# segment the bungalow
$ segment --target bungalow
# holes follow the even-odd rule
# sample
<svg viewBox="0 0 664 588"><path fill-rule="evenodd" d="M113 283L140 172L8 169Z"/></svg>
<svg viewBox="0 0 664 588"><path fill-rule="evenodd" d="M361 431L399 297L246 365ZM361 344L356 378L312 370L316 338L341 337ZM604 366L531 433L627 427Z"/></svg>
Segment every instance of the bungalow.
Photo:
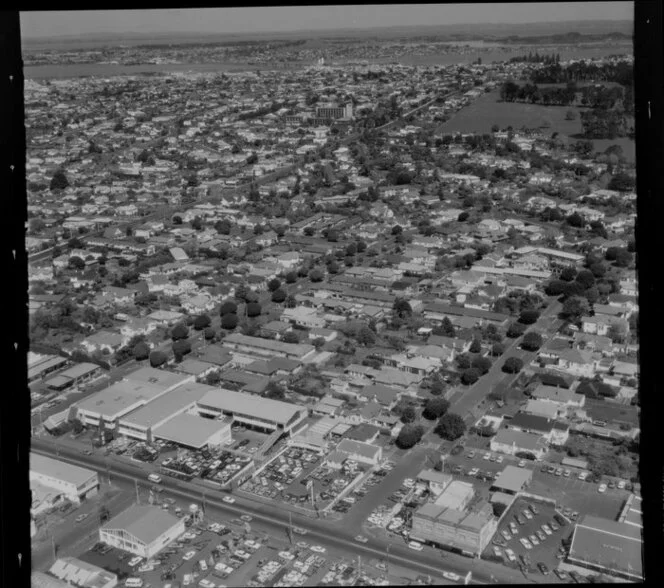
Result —
<svg viewBox="0 0 664 588"><path fill-rule="evenodd" d="M548 419L557 419L561 414L563 412L562 407L554 403L544 401L535 399L530 399L522 410L527 414L539 416Z"/></svg>
<svg viewBox="0 0 664 588"><path fill-rule="evenodd" d="M123 345L126 345L130 341L132 337L139 335L147 335L154 331L157 327L157 323L147 318L133 318L123 324L120 328L120 332L123 338Z"/></svg>
<svg viewBox="0 0 664 588"><path fill-rule="evenodd" d="M123 334L106 330L102 330L88 337L80 342L80 347L87 353L93 353L97 351L112 353L121 347L124 343L124 339Z"/></svg>
<svg viewBox="0 0 664 588"><path fill-rule="evenodd" d="M537 434L541 436L547 442L556 445L562 445L567 441L569 434L569 427L555 420L549 419L545 417L523 412L519 412L511 419L505 422L506 428L518 431Z"/></svg>
<svg viewBox="0 0 664 588"><path fill-rule="evenodd" d="M595 334L603 336L607 335L614 324L623 329L625 333L629 332L629 322L620 318L616 318L607 314L600 314L591 317L589 316L582 318L582 331L585 333Z"/></svg>
<svg viewBox="0 0 664 588"><path fill-rule="evenodd" d="M119 304L128 304L132 302L136 296L137 292L134 290L112 286L107 286L103 291L114 303Z"/></svg>
<svg viewBox="0 0 664 588"><path fill-rule="evenodd" d="M398 389L386 385L376 384L370 384L362 389L361 394L370 401L376 402L390 410L394 407L398 399L400 392Z"/></svg>
<svg viewBox="0 0 664 588"><path fill-rule="evenodd" d="M555 353L556 356L551 363L548 363L548 367L556 369L576 376L593 377L595 373L595 363L591 352L577 349L564 349Z"/></svg>
<svg viewBox="0 0 664 588"><path fill-rule="evenodd" d="M416 393L417 387L423 378L422 376L394 369L393 368L385 367L378 371L374 379L376 384L383 384L396 387L410 393Z"/></svg>
<svg viewBox="0 0 664 588"><path fill-rule="evenodd" d="M285 323L290 323L309 328L321 328L325 327L326 323L325 319L319 315L316 309L304 306L297 306L293 308L285 308L282 312L280 320Z"/></svg>
<svg viewBox="0 0 664 588"><path fill-rule="evenodd" d="M580 408L584 407L586 398L584 395L575 393L571 389L553 386L544 384L540 384L531 394L532 399L538 400L555 404L565 408Z"/></svg>
<svg viewBox="0 0 664 588"><path fill-rule="evenodd" d="M385 366L393 367L403 372L406 372L423 378L441 366L441 362L437 359L426 357L416 356L400 353L402 354L396 354L384 359Z"/></svg>
<svg viewBox="0 0 664 588"><path fill-rule="evenodd" d="M491 439L490 446L491 451L510 455L525 454L529 454L533 456L538 460L542 459L547 449L546 444L541 435L504 428L498 431L498 433Z"/></svg>
<svg viewBox="0 0 664 588"><path fill-rule="evenodd" d="M200 314L212 311L215 307L218 301L207 293L200 293L181 299L181 306L188 312L192 314Z"/></svg>

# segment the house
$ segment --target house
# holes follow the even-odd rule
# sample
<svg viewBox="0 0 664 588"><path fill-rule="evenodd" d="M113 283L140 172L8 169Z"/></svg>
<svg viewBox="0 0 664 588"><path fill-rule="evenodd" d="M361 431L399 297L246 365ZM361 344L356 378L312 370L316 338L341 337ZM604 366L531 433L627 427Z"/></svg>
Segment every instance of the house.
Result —
<svg viewBox="0 0 664 588"><path fill-rule="evenodd" d="M547 443L551 443L555 445L562 445L567 441L569 434L569 427L555 420L552 420L542 416L522 412L518 412L512 419L506 421L505 427L513 430L537 434L541 436Z"/></svg>
<svg viewBox="0 0 664 588"><path fill-rule="evenodd" d="M595 314L595 316L582 317L582 331L585 333L595 334L603 336L607 335L613 325L615 325L626 333L629 332L629 322L619 317L615 317L608 314Z"/></svg>
<svg viewBox="0 0 664 588"><path fill-rule="evenodd" d="M542 459L547 450L546 443L541 435L504 428L503 428L491 439L490 446L491 451L512 455L527 453L533 456L538 460Z"/></svg>
<svg viewBox="0 0 664 588"><path fill-rule="evenodd" d="M563 412L562 407L555 403L542 400L530 399L522 410L524 413L539 416L548 419L557 419L561 412Z"/></svg>
<svg viewBox="0 0 664 588"><path fill-rule="evenodd" d="M303 306L298 306L291 308L285 308L282 312L280 319L283 323L288 323L309 328L322 328L326 326L326 322L324 318L318 314L316 309Z"/></svg>
<svg viewBox="0 0 664 588"><path fill-rule="evenodd" d="M596 367L592 352L579 349L568 349L553 350L549 348L545 352L547 357L545 361L547 367L565 372L575 376L593 377L595 373ZM541 352L539 356L544 356Z"/></svg>
<svg viewBox="0 0 664 588"><path fill-rule="evenodd" d="M122 334L106 330L102 330L84 339L80 342L80 346L88 354L98 351L109 353L113 353L124 344L124 338Z"/></svg>
<svg viewBox="0 0 664 588"><path fill-rule="evenodd" d="M107 286L104 290L104 294L109 298L116 304L130 304L134 299L137 293L135 290L123 288L112 286Z"/></svg>
<svg viewBox="0 0 664 588"><path fill-rule="evenodd" d="M386 385L378 384L373 384L366 386L362 389L361 394L370 401L374 401L389 410L393 408L397 401L400 394L398 389Z"/></svg>
<svg viewBox="0 0 664 588"><path fill-rule="evenodd" d="M544 384L541 384L531 392L531 398L534 399L555 404L563 408L583 408L586 400L585 396L577 393L568 388L556 387Z"/></svg>

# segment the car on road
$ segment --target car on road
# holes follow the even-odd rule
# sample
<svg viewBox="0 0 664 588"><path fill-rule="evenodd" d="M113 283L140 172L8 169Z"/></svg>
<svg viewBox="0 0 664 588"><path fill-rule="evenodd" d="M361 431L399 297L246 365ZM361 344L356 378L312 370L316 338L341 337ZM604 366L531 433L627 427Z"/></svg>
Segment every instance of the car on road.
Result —
<svg viewBox="0 0 664 588"><path fill-rule="evenodd" d="M416 551L422 551L423 549L423 545L419 542L415 541L411 541L408 543L408 547Z"/></svg>
<svg viewBox="0 0 664 588"><path fill-rule="evenodd" d="M86 449L83 453L88 456L93 454L92 450L88 449Z"/></svg>
<svg viewBox="0 0 664 588"><path fill-rule="evenodd" d="M599 485L598 490L599 493L603 493L606 492L607 488L607 484L603 483Z"/></svg>
<svg viewBox="0 0 664 588"><path fill-rule="evenodd" d="M310 549L315 552L320 553L324 553L326 552L326 548L322 546L318 545L312 545Z"/></svg>
<svg viewBox="0 0 664 588"><path fill-rule="evenodd" d="M226 503L231 504L235 503L235 499L229 496L224 496L222 499L222 501Z"/></svg>
<svg viewBox="0 0 664 588"><path fill-rule="evenodd" d="M85 513L78 515L75 520L76 523L82 522L84 520L89 516L89 513Z"/></svg>
<svg viewBox="0 0 664 588"><path fill-rule="evenodd" d="M539 545L539 540L536 535L532 534L527 539L535 546Z"/></svg>
<svg viewBox="0 0 664 588"><path fill-rule="evenodd" d="M457 582L462 578L459 575L451 572L443 571L441 575L446 579L452 581Z"/></svg>
<svg viewBox="0 0 664 588"><path fill-rule="evenodd" d="M368 538L362 535L358 535L354 537L355 541L362 543L366 543L368 542Z"/></svg>
<svg viewBox="0 0 664 588"><path fill-rule="evenodd" d="M543 575L547 575L549 574L549 570L547 566L543 562L539 562L537 565L538 568Z"/></svg>
<svg viewBox="0 0 664 588"><path fill-rule="evenodd" d="M520 538L519 540L520 542L524 547L525 548L529 550L533 547L531 543L525 538Z"/></svg>
<svg viewBox="0 0 664 588"><path fill-rule="evenodd" d="M522 459L518 463L518 467L520 468L524 468L526 465L526 461Z"/></svg>
<svg viewBox="0 0 664 588"><path fill-rule="evenodd" d="M308 531L306 529L296 526L295 525L292 529L292 530L294 533L302 535L306 535Z"/></svg>
<svg viewBox="0 0 664 588"><path fill-rule="evenodd" d="M245 514L240 516L240 519L245 522L251 522L253 519L254 518L249 515Z"/></svg>
<svg viewBox="0 0 664 588"><path fill-rule="evenodd" d="M186 553L182 557L183 560L188 561L192 559L196 554L196 551L191 550Z"/></svg>

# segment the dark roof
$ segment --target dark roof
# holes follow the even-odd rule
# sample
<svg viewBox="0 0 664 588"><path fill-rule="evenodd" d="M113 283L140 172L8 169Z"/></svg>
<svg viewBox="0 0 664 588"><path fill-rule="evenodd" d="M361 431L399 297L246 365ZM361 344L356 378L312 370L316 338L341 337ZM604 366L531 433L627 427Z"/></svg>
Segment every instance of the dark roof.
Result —
<svg viewBox="0 0 664 588"><path fill-rule="evenodd" d="M372 425L365 423L363 423L349 430L344 436L349 439L366 442L374 438L380 429Z"/></svg>
<svg viewBox="0 0 664 588"><path fill-rule="evenodd" d="M511 428L518 428L530 431L549 432L553 429L555 421L542 416L525 413L516 413L513 418L506 423Z"/></svg>
<svg viewBox="0 0 664 588"><path fill-rule="evenodd" d="M433 302L424 305L424 310L452 316L462 316L482 319L499 322L504 322L510 318L509 315L460 306L456 306L444 303L437 302Z"/></svg>
<svg viewBox="0 0 664 588"><path fill-rule="evenodd" d="M553 386L557 386L563 388L569 388L575 380L574 376L570 376L543 371L538 374L537 377L544 385Z"/></svg>

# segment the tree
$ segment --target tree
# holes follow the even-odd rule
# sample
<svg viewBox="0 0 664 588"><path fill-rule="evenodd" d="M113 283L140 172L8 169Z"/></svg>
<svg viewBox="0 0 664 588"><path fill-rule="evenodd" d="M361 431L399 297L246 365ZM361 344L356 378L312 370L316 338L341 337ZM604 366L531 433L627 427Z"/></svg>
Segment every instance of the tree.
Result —
<svg viewBox="0 0 664 588"><path fill-rule="evenodd" d="M85 262L81 257L75 256L69 258L68 265L69 268L77 270L83 270L85 267Z"/></svg>
<svg viewBox="0 0 664 588"><path fill-rule="evenodd" d="M250 302L252 303L247 304L247 316L251 318L252 318L256 317L260 315L262 311L261 305L259 303L255 302Z"/></svg>
<svg viewBox="0 0 664 588"><path fill-rule="evenodd" d="M168 359L167 355L163 352L157 350L150 353L149 358L150 363L151 367L156 368L164 364Z"/></svg>
<svg viewBox="0 0 664 588"><path fill-rule="evenodd" d="M226 330L232 330L236 328L238 324L238 316L234 313L227 313L221 316L221 327Z"/></svg>
<svg viewBox="0 0 664 588"><path fill-rule="evenodd" d="M401 421L404 423L410 423L415 420L417 415L415 409L412 405L407 405L404 409L401 415Z"/></svg>
<svg viewBox="0 0 664 588"><path fill-rule="evenodd" d="M133 347L132 352L133 356L137 361L141 361L147 359L150 355L150 349L149 345L145 342L139 342Z"/></svg>
<svg viewBox="0 0 664 588"><path fill-rule="evenodd" d="M211 318L206 314L201 314L195 318L193 325L195 329L199 331L206 328L206 327L210 326L211 322Z"/></svg>
<svg viewBox="0 0 664 588"><path fill-rule="evenodd" d="M497 342L492 345L491 354L492 356L497 357L503 354L505 349L503 344Z"/></svg>
<svg viewBox="0 0 664 588"><path fill-rule="evenodd" d="M470 368L471 364L471 360L470 356L466 353L462 353L456 356L456 361L457 367L462 370Z"/></svg>
<svg viewBox="0 0 664 588"><path fill-rule="evenodd" d="M441 322L440 328L442 336L451 337L456 337L456 331L454 326L449 318L450 317L445 316Z"/></svg>
<svg viewBox="0 0 664 588"><path fill-rule="evenodd" d="M447 412L450 406L449 401L441 397L435 397L427 400L425 407L422 413L423 418L430 420L434 420L439 418Z"/></svg>
<svg viewBox="0 0 664 588"><path fill-rule="evenodd" d="M357 333L356 338L358 342L365 347L369 347L374 345L376 341L376 334L367 325L363 325Z"/></svg>
<svg viewBox="0 0 664 588"><path fill-rule="evenodd" d="M293 271L289 272L285 275L285 280L287 284L292 284L296 282L297 280L297 272Z"/></svg>
<svg viewBox="0 0 664 588"><path fill-rule="evenodd" d="M185 339L180 339L173 342L172 348L176 361L181 361L182 357L187 354L191 352L191 344L189 340Z"/></svg>
<svg viewBox="0 0 664 588"><path fill-rule="evenodd" d="M593 274L590 270L584 269L577 274L575 281L581 285L584 291L595 284L595 278Z"/></svg>
<svg viewBox="0 0 664 588"><path fill-rule="evenodd" d="M506 333L507 337L512 338L516 338L520 337L524 333L526 329L526 325L516 322L510 324Z"/></svg>
<svg viewBox="0 0 664 588"><path fill-rule="evenodd" d="M471 353L478 353L480 352L482 348L481 346L481 342L478 338L474 338L469 349L470 354Z"/></svg>
<svg viewBox="0 0 664 588"><path fill-rule="evenodd" d="M622 322L615 322L611 324L608 330L607 335L614 343L622 343L625 341L627 334L627 326Z"/></svg>
<svg viewBox="0 0 664 588"><path fill-rule="evenodd" d="M403 426L395 442L398 447L402 449L409 449L418 443L421 439L424 433L424 428L420 425L409 423Z"/></svg>
<svg viewBox="0 0 664 588"><path fill-rule="evenodd" d="M281 303L285 301L287 297L287 295L286 291L280 288L279 288L272 292L271 300L276 303Z"/></svg>
<svg viewBox="0 0 664 588"><path fill-rule="evenodd" d="M478 356L473 359L471 364L473 368L479 371L481 375L485 375L490 369L492 364L491 360L486 357Z"/></svg>
<svg viewBox="0 0 664 588"><path fill-rule="evenodd" d="M566 222L571 226L577 228L583 228L585 225L585 218L577 212L575 212L566 218Z"/></svg>
<svg viewBox="0 0 664 588"><path fill-rule="evenodd" d="M285 397L285 391L283 386L277 382L271 381L268 385L266 389L266 398L279 400L283 400Z"/></svg>
<svg viewBox="0 0 664 588"><path fill-rule="evenodd" d="M439 377L435 377L431 383L429 391L432 395L436 396L440 396L445 392L446 388L445 382Z"/></svg>
<svg viewBox="0 0 664 588"><path fill-rule="evenodd" d="M564 302L560 316L564 319L572 323L578 323L583 315L587 315L589 311L588 301L584 298L577 296L572 296Z"/></svg>
<svg viewBox="0 0 664 588"><path fill-rule="evenodd" d="M185 339L189 336L189 330L183 323L178 324L172 329L171 336L174 341Z"/></svg>
<svg viewBox="0 0 664 588"><path fill-rule="evenodd" d="M396 236L402 234L403 230L403 228L399 225L394 225L391 230L391 234L394 236Z"/></svg>
<svg viewBox="0 0 664 588"><path fill-rule="evenodd" d="M212 327L210 326L204 329L204 338L209 341L210 340L214 339L216 335L216 330Z"/></svg>
<svg viewBox="0 0 664 588"><path fill-rule="evenodd" d="M321 337L317 337L311 342L318 352L324 346L326 342L325 338Z"/></svg>
<svg viewBox="0 0 664 588"><path fill-rule="evenodd" d="M237 304L231 300L226 300L228 301L223 302L220 308L220 315L222 316L228 314L235 314L237 311Z"/></svg>
<svg viewBox="0 0 664 588"><path fill-rule="evenodd" d="M468 368L462 373L461 378L461 382L466 385L471 385L477 382L481 375L479 370L475 368Z"/></svg>
<svg viewBox="0 0 664 588"><path fill-rule="evenodd" d="M197 216L192 220L191 225L194 230L198 231L202 230L203 226L203 222L201 218Z"/></svg>
<svg viewBox="0 0 664 588"><path fill-rule="evenodd" d="M470 216L469 212L465 211L460 213L457 219L458 222L464 222L468 220Z"/></svg>
<svg viewBox="0 0 664 588"><path fill-rule="evenodd" d="M393 305L393 310L398 317L402 319L412 315L412 308L408 301L402 298L396 298Z"/></svg>
<svg viewBox="0 0 664 588"><path fill-rule="evenodd" d="M465 422L461 416L455 413L446 412L440 419L434 431L437 434L443 438L452 441L457 439L464 435L466 428Z"/></svg>
<svg viewBox="0 0 664 588"><path fill-rule="evenodd" d="M550 296L558 296L564 293L565 289L565 282L558 280L553 280L545 286L545 293Z"/></svg>
<svg viewBox="0 0 664 588"><path fill-rule="evenodd" d="M632 261L633 254L629 252L625 249L619 249L616 255L615 264L616 267L622 267L620 268L628 267Z"/></svg>
<svg viewBox="0 0 664 588"><path fill-rule="evenodd" d="M629 175L625 173L620 172L613 176L611 180L608 185L608 190L614 190L622 192L629 192L635 189L635 180Z"/></svg>
<svg viewBox="0 0 664 588"><path fill-rule="evenodd" d="M531 309L526 309L521 312L518 320L520 324L529 325L534 324L538 320L540 315L539 311Z"/></svg>
<svg viewBox="0 0 664 588"><path fill-rule="evenodd" d="M537 351L541 346L543 342L542 334L532 331L530 331L524 335L522 341L521 346L524 350L531 351Z"/></svg>
<svg viewBox="0 0 664 588"><path fill-rule="evenodd" d="M287 332L283 335L282 340L284 343L295 344L299 343L299 339L298 335L294 332L292 331L288 331L290 332Z"/></svg>
<svg viewBox="0 0 664 588"><path fill-rule="evenodd" d="M577 274L577 269L571 266L566 266L568 267L563 268L559 275L560 279L566 282L570 282L574 280Z"/></svg>
<svg viewBox="0 0 664 588"><path fill-rule="evenodd" d="M229 235L233 226L228 219L224 219L216 222L214 227L218 234Z"/></svg>
<svg viewBox="0 0 664 588"><path fill-rule="evenodd" d="M269 292L273 292L280 288L281 284L280 280L276 278L272 278L268 283L267 285Z"/></svg>
<svg viewBox="0 0 664 588"><path fill-rule="evenodd" d="M51 180L50 185L50 191L60 190L64 190L69 186L69 182L64 172L62 169L58 169L54 174Z"/></svg>
<svg viewBox="0 0 664 588"><path fill-rule="evenodd" d="M523 367L523 362L520 358L514 357L508 357L505 361L502 367L502 371L506 373L514 374L520 372Z"/></svg>
<svg viewBox="0 0 664 588"><path fill-rule="evenodd" d="M172 217L172 221L174 225L181 225L183 222L183 220L181 216L179 215L175 215Z"/></svg>
<svg viewBox="0 0 664 588"><path fill-rule="evenodd" d="M327 271L331 274L337 274L340 268L339 267L338 263L334 262L336 261L331 261L327 266Z"/></svg>
<svg viewBox="0 0 664 588"><path fill-rule="evenodd" d="M492 505L493 516L499 519L505 511L506 510L508 505L504 503L500 502L494 502Z"/></svg>
<svg viewBox="0 0 664 588"><path fill-rule="evenodd" d="M321 270L316 268L317 269L312 269L309 273L309 279L313 282L321 282L323 279L324 275Z"/></svg>

